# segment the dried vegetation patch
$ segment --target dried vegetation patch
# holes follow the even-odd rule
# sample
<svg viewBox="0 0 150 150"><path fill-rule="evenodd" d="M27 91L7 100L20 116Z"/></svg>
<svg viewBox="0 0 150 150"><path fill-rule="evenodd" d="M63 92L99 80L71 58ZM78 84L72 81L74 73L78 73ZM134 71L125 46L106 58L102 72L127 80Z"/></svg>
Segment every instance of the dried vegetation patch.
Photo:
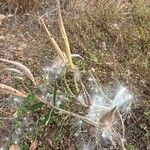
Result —
<svg viewBox="0 0 150 150"><path fill-rule="evenodd" d="M58 7L56 1L43 0L35 5L31 5L34 1L30 3L26 0L22 3L16 2L10 5L9 1L5 1L0 2L0 12L6 16L1 22L0 27L0 62L1 73L0 80L0 92L27 97L24 101L21 97L15 97L6 95L2 95L0 101L0 131L1 135L0 139L0 148L13 147L17 144L22 149L28 149L31 147L38 147L38 149L81 149L85 150L104 149L127 149L131 150L138 149L148 149L149 131L149 96L150 91L149 86L149 77L150 21L150 2L142 0L138 1L121 1L113 0L109 1L101 0L96 1L80 0L75 0L70 3L66 1L61 1L61 5L63 21L70 45L71 54L73 63L80 71L76 73L72 69L68 69L71 65L66 66L60 58L50 42L43 26L39 21L39 17L44 19L45 24L62 51L69 65L68 54L66 54L66 44L64 39L59 31L59 22ZM14 69L18 69L28 77L20 74ZM26 66L20 66L19 62ZM12 60L11 65L8 60ZM40 96L40 102L37 96Z"/></svg>

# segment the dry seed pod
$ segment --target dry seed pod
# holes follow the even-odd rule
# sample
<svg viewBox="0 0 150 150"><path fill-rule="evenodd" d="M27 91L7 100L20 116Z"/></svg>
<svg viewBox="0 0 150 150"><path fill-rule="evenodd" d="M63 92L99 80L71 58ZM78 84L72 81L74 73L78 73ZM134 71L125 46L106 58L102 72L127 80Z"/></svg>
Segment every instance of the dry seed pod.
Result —
<svg viewBox="0 0 150 150"><path fill-rule="evenodd" d="M111 127L113 123L114 115L116 111L116 106L114 107L102 117L100 118L99 123L100 127L103 127L101 128L109 126Z"/></svg>

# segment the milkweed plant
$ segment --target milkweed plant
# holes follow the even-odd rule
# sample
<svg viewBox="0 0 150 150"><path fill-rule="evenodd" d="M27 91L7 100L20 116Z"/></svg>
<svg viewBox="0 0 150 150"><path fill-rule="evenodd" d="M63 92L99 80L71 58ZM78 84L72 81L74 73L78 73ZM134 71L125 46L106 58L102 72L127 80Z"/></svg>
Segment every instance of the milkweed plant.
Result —
<svg viewBox="0 0 150 150"><path fill-rule="evenodd" d="M91 150L98 146L100 147L104 144L109 143L115 148L119 143L124 150L125 150L125 127L124 123L127 117L128 113L130 113L131 105L134 101L134 97L130 91L125 87L120 84L117 86L116 90L109 90L105 91L91 72L89 78L88 83L84 84L81 79L82 75L81 71L79 71L78 67L74 65L73 60L74 57L78 57L83 58L77 54L71 54L69 42L65 29L61 14L60 9L58 6L59 14L59 25L61 34L64 41L65 51L61 50L59 46L56 41L51 34L46 25L43 18L39 18L39 22L43 25L43 27L47 34L57 54L55 59L52 64L43 68L43 72L42 76L44 81L41 85L38 85L34 77L29 68L18 62L4 59L0 57L0 62L6 65L3 71L12 72L16 75L11 77L17 77L24 82L24 76L28 77L32 82L34 87L41 90L41 95L35 93L35 98L40 102L49 107L57 110L61 113L69 115L76 118L75 125L77 129L75 135L81 150ZM60 78L62 74L66 74L68 70L71 70L74 75L74 84L79 94L73 94L76 98L79 103L87 110L85 115L80 115L64 109L60 107L61 104L65 98L65 94L59 90L57 94L57 98L54 102L54 97L51 93L46 90L45 85L48 85ZM27 92L25 92L1 83L0 86L0 92L3 94L9 94L12 96L8 97L8 101L13 101L12 106L17 109L26 99L30 95L30 90L25 86ZM14 113L11 120L13 122L16 118L20 120L17 128L10 138L15 139L14 142L16 145L21 138L22 132L26 128L31 133L36 129L32 127L33 121L26 117L20 119L18 113ZM9 64L12 67L8 67ZM55 87L52 88L55 89Z"/></svg>

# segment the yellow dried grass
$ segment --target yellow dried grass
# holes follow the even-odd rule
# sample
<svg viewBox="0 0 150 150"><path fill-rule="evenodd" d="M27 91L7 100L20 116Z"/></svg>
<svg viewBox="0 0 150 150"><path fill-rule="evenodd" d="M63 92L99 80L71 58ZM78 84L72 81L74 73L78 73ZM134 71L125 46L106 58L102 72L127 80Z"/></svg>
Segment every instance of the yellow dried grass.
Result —
<svg viewBox="0 0 150 150"><path fill-rule="evenodd" d="M0 92L4 94L10 94L15 96L19 96L25 98L27 97L27 95L21 92L20 91L13 88L4 84L0 84Z"/></svg>
<svg viewBox="0 0 150 150"><path fill-rule="evenodd" d="M38 19L41 21L44 27L45 31L46 31L51 42L54 48L59 56L63 61L65 63L66 63L66 59L62 51L59 46L55 40L52 36L45 23L43 19L43 18Z"/></svg>
<svg viewBox="0 0 150 150"><path fill-rule="evenodd" d="M62 35L63 41L64 39L65 51L65 56L64 53L60 48L56 41L52 36L45 23L43 19L43 18L38 19L41 21L41 22L45 30L46 31L49 38L54 48L59 56L68 67L68 63L67 65L68 62L71 69L75 69L76 68L74 64L73 65L71 50L70 51L70 46L68 38L66 32L63 21L60 9L60 2L57 0L58 7L59 21L59 25L60 31Z"/></svg>
<svg viewBox="0 0 150 150"><path fill-rule="evenodd" d="M58 5L59 19L59 23L60 31L62 35L64 41L66 53L66 55L68 59L68 61L70 65L71 69L74 69L75 67L72 60L70 47L69 42L66 31L64 25L61 13L59 1L58 0Z"/></svg>
<svg viewBox="0 0 150 150"><path fill-rule="evenodd" d="M36 83L32 73L31 72L27 67L18 62L5 59L0 58L1 63L2 62L11 64L17 67L26 75L27 75L27 76L34 84L35 86L36 84Z"/></svg>

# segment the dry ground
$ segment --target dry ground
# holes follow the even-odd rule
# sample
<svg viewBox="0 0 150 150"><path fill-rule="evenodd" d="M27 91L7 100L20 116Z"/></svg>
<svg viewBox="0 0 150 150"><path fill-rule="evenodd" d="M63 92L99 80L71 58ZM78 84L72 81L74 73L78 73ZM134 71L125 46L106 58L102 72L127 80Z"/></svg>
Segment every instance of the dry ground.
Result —
<svg viewBox="0 0 150 150"><path fill-rule="evenodd" d="M80 61L76 61L76 63L83 72L83 80L86 79L86 72L94 68L97 79L101 82L103 86L111 87L115 81L119 81L130 89L135 96L136 100L132 110L132 115L129 116L125 123L126 129L126 147L130 150L149 150L149 142L150 130L149 117L150 113L149 108L150 100L149 75L150 71L149 68L150 30L150 2L142 0L138 2L134 1L128 2L123 0L120 5L115 0L106 2L101 0L100 4L94 5L88 5L83 9L79 3L72 11L69 4L64 9L63 13L65 21L64 21L73 53L79 54L85 59ZM55 2L46 0L48 1L42 1L35 9L25 13L18 12L17 14L5 19L0 27L0 57L13 60L18 61L29 67L38 81L42 82L41 76L43 67L50 64L56 55L48 39L46 34L38 20L38 16L43 16L47 25L56 38L59 44L63 47L62 40L59 32L57 18L57 11ZM22 149L27 149L33 137L38 139L38 149L78 149L78 145L73 133L72 124L75 120L73 118L57 115L57 112L54 112L55 121L46 126L39 125L39 131L35 131L37 136L31 135L26 135L21 141ZM6 137L13 133L12 122L13 115L16 111L7 96L1 96L0 101L0 146L6 141ZM40 116L49 112L49 110L45 108L32 114L28 114L26 115L34 122L30 124L34 126ZM14 7L10 9L8 5L2 2L0 5L0 13L7 15L14 12ZM7 73L6 75L1 75L1 83L13 84L10 77ZM78 112L78 111L74 105L69 103L68 106ZM64 123L59 125L59 120Z"/></svg>

